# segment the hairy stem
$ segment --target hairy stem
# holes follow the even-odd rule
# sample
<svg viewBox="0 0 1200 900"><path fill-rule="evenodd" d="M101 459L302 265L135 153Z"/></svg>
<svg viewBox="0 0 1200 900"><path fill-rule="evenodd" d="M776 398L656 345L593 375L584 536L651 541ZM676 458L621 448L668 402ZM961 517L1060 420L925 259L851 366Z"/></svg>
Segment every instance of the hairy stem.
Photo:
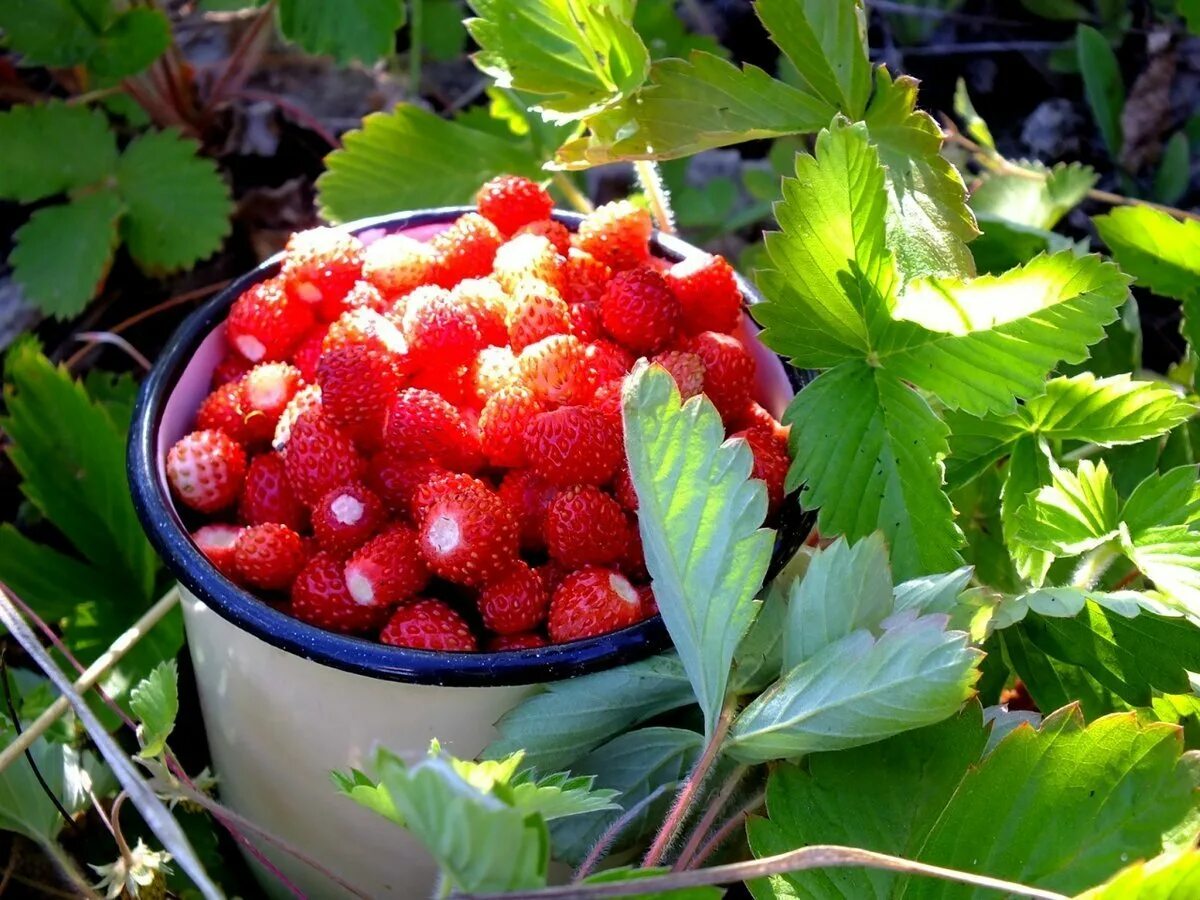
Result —
<svg viewBox="0 0 1200 900"><path fill-rule="evenodd" d="M674 217L671 209L669 195L663 183L656 163L650 160L635 160L634 165L638 180L642 187L649 204L652 215L659 230L668 234L675 233Z"/></svg>
<svg viewBox="0 0 1200 900"><path fill-rule="evenodd" d="M1074 573L1071 582L1073 586L1088 589L1094 588L1107 570L1120 554L1114 541L1109 541L1093 549L1084 555Z"/></svg>
<svg viewBox="0 0 1200 900"><path fill-rule="evenodd" d="M711 834L692 859L689 868L698 868L704 864L743 824L750 813L759 808L764 802L765 794L760 792L753 797Z"/></svg>
<svg viewBox="0 0 1200 900"><path fill-rule="evenodd" d="M578 881L583 879L592 872L605 856L614 842L633 820L664 793L667 785L661 785L640 801L632 806L610 824L596 841L583 861L574 873L573 880Z"/></svg>
<svg viewBox="0 0 1200 900"><path fill-rule="evenodd" d="M591 201L574 183L570 176L561 171L554 171L552 180L554 184L577 212L588 214L594 210L594 205Z"/></svg>
<svg viewBox="0 0 1200 900"><path fill-rule="evenodd" d="M718 792L709 804L705 814L695 826L688 841L678 856L675 866L676 870L688 867L700 846L701 842L712 828L715 822L748 770L747 766L739 765L731 772Z"/></svg>
<svg viewBox="0 0 1200 900"><path fill-rule="evenodd" d="M99 895L92 887L78 867L74 859L54 840L47 840L37 842L43 852L48 856L65 878L80 895L93 900L99 900Z"/></svg>

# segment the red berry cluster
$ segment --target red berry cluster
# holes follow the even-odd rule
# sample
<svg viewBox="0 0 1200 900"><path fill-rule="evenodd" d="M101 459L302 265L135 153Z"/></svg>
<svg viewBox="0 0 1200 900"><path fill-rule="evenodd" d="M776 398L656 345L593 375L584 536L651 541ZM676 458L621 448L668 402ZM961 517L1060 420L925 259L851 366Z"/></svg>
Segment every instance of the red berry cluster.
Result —
<svg viewBox="0 0 1200 900"><path fill-rule="evenodd" d="M673 265L649 254L650 216L625 200L607 204L585 218L576 235L551 218L552 199L539 185L522 178L502 175L481 188L476 206L427 243L392 234L367 245L343 231L320 228L291 237L280 274L249 289L233 303L224 329L229 351L214 371L214 388L196 412L195 430L170 448L165 467L175 495L185 506L216 518L194 531L196 544L221 572L305 621L335 632L373 634L386 644L447 651L526 648L589 637L631 625L655 612L635 519L637 500L624 458L620 405L621 382L639 355L649 357L670 371L685 397L706 392L733 433L745 438L753 451L755 476L766 481L773 510L781 502L788 461L785 429L752 399L754 361L733 333L741 321L742 299L729 264L720 256L699 256Z"/></svg>

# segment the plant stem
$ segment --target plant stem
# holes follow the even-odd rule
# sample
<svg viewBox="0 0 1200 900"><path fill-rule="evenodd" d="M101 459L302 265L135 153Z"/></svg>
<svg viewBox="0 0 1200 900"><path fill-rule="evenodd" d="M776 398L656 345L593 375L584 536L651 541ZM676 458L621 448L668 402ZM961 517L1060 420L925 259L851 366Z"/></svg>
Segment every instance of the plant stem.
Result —
<svg viewBox="0 0 1200 900"><path fill-rule="evenodd" d="M576 211L587 215L595 209L591 201L574 183L568 174L561 171L554 171L552 181Z"/></svg>
<svg viewBox="0 0 1200 900"><path fill-rule="evenodd" d="M1081 560L1072 577L1072 586L1088 589L1093 589L1110 566L1119 557L1119 552L1114 541L1110 540L1086 553Z"/></svg>
<svg viewBox="0 0 1200 900"><path fill-rule="evenodd" d="M716 820L749 769L746 765L739 765L728 776L717 794L709 803L706 812L694 828L689 839L677 858L675 869L687 868L700 846L701 842L712 828Z"/></svg>
<svg viewBox="0 0 1200 900"><path fill-rule="evenodd" d="M90 900L99 900L99 895L91 886L77 866L74 859L54 840L39 841L38 845L42 850L53 862L63 875L80 894Z"/></svg>
<svg viewBox="0 0 1200 900"><path fill-rule="evenodd" d="M409 0L409 33L410 39L408 65L409 75L409 93L414 100L420 97L422 72L422 36L423 0Z"/></svg>
<svg viewBox="0 0 1200 900"><path fill-rule="evenodd" d="M667 234L675 234L674 220L668 192L663 184L657 165L652 160L636 160L634 164L636 173L647 199L658 229Z"/></svg>
<svg viewBox="0 0 1200 900"><path fill-rule="evenodd" d="M749 814L762 805L766 795L761 792L757 794L724 823L717 828L692 859L689 868L699 868L738 828L742 826Z"/></svg>
<svg viewBox="0 0 1200 900"><path fill-rule="evenodd" d="M664 793L667 785L661 785L640 801L632 806L608 826L594 844L588 854L576 870L572 880L579 881L588 876L600 862L624 829L652 803Z"/></svg>
<svg viewBox="0 0 1200 900"><path fill-rule="evenodd" d="M643 867L652 867L659 864L670 842L686 817L692 804L720 754L721 746L733 720L736 701L731 697L724 705L713 733L696 764L683 783L651 847L643 861Z"/></svg>
<svg viewBox="0 0 1200 900"><path fill-rule="evenodd" d="M223 99L227 86L236 74L240 80L240 70L246 67L245 63L250 47L256 43L260 35L272 19L276 0L270 0L261 8L252 24L248 27L231 52L223 68L212 87L204 107L204 113L209 114ZM235 83L235 90L242 86Z"/></svg>

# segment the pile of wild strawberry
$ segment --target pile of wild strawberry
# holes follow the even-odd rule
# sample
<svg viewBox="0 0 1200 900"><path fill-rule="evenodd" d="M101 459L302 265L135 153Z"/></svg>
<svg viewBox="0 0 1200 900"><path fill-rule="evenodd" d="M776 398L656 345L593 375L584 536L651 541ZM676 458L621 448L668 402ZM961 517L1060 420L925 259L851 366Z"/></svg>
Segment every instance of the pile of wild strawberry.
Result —
<svg viewBox="0 0 1200 900"><path fill-rule="evenodd" d="M304 621L332 631L375 635L386 644L451 651L529 648L593 636L634 624L655 612L635 519L637 500L625 461L619 403L622 380L638 356L659 362L674 376L684 397L706 392L733 433L746 438L774 509L781 500L788 459L782 426L751 398L755 363L736 336L743 301L727 261L707 254L674 265L650 255L651 219L628 201L610 203L586 217L575 235L550 217L553 201L541 187L522 178L501 175L481 188L476 206L426 243L391 234L365 246L353 235L324 227L292 236L279 275L249 288L232 306L224 329L229 350L213 375L214 388L196 412L195 429L170 449L165 470L181 503L215 519L194 531L194 541L222 573Z"/></svg>

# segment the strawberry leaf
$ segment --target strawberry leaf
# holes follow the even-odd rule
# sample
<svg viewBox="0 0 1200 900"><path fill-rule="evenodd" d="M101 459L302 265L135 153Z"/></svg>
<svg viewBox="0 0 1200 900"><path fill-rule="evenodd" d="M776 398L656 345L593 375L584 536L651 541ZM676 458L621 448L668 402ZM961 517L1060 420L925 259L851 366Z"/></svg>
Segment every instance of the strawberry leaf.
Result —
<svg viewBox="0 0 1200 900"><path fill-rule="evenodd" d="M1161 855L1145 862L1137 862L1122 870L1107 882L1080 895L1078 900L1123 900L1134 896L1142 900L1177 900L1200 893L1200 853L1194 850Z"/></svg>
<svg viewBox="0 0 1200 900"><path fill-rule="evenodd" d="M1040 162L1023 160L1010 163L1027 174L1022 175L1005 173L989 174L971 194L971 207L976 214L989 214L1017 224L1039 229L1052 229L1063 216L1082 201L1095 183L1098 177L1092 168L1077 162L1069 164L1059 163L1050 169Z"/></svg>
<svg viewBox="0 0 1200 900"><path fill-rule="evenodd" d="M406 6L403 0L340 0L336 3L329 3L324 0L281 0L279 8L279 25L283 35L311 53L331 56L342 64L356 59L368 63L392 55L394 51L395 32L406 22Z"/></svg>
<svg viewBox="0 0 1200 900"><path fill-rule="evenodd" d="M129 706L139 722L138 735L142 748L139 754L141 758L154 758L165 750L165 742L174 728L179 709L177 665L173 658L160 663L141 681L130 692Z"/></svg>
<svg viewBox="0 0 1200 900"><path fill-rule="evenodd" d="M16 105L9 111L0 113L0 156L5 162L0 169L0 198L28 203L63 192L93 185L111 174L116 164L117 154L116 141L102 112L54 101L46 104Z"/></svg>
<svg viewBox="0 0 1200 900"><path fill-rule="evenodd" d="M1117 494L1104 461L1097 465L1086 459L1080 462L1076 473L1051 463L1051 482L1030 496L1022 508L1015 537L1018 542L1062 556L1073 556L1095 548L1117 536L1119 527Z"/></svg>

